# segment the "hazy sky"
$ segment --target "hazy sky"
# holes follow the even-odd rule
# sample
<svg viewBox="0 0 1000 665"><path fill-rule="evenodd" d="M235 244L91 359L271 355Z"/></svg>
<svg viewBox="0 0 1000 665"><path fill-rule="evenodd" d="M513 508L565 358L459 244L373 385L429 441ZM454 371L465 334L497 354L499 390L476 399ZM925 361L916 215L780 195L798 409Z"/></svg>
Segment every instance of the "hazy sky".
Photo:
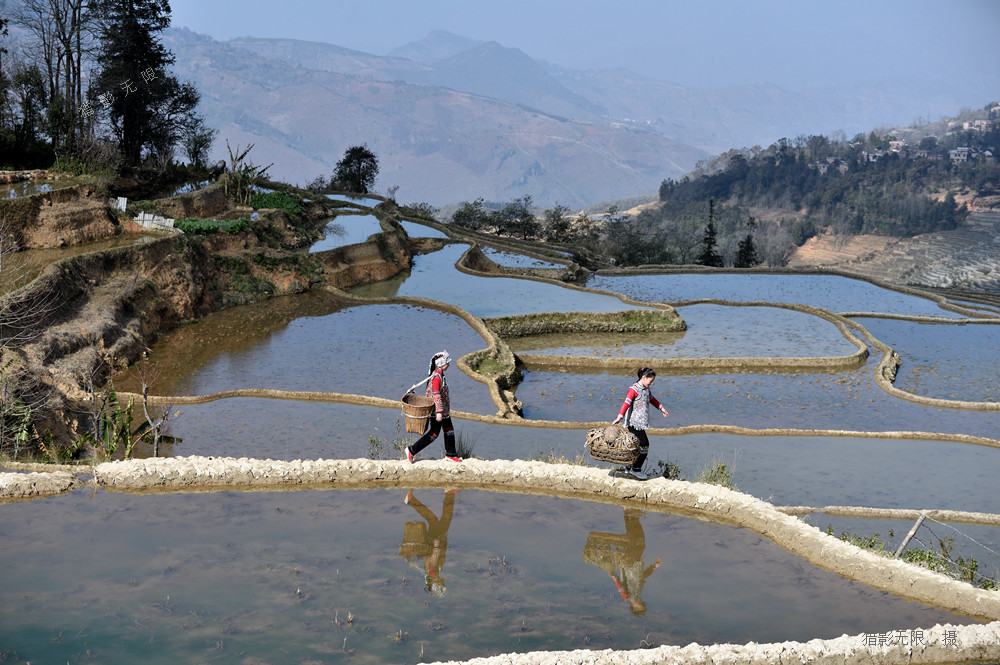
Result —
<svg viewBox="0 0 1000 665"><path fill-rule="evenodd" d="M222 40L240 36L283 37L325 42L378 55L424 37L432 30L444 30L477 40L491 40L561 66L582 69L625 67L638 73L692 87L713 88L762 80L793 89L805 86L849 83L893 76L945 79L970 87L970 101L1000 99L1000 0L501 0L282 0L171 0L174 27L186 27Z"/></svg>

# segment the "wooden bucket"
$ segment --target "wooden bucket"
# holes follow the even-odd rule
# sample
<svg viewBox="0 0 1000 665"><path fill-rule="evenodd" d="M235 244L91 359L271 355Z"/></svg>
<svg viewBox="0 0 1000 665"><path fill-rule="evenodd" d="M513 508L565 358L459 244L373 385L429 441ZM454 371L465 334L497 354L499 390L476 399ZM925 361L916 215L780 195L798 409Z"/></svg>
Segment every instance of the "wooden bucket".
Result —
<svg viewBox="0 0 1000 665"><path fill-rule="evenodd" d="M404 416L405 426L405 432L410 433L423 434L426 429L428 420L434 409L434 401L431 397L408 394L401 397L402 407L402 412Z"/></svg>

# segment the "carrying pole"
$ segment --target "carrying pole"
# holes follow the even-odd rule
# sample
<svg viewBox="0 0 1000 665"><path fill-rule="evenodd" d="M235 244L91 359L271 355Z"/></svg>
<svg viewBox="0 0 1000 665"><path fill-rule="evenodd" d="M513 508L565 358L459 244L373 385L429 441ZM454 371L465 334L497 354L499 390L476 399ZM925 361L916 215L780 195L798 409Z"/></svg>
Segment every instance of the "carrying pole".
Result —
<svg viewBox="0 0 1000 665"><path fill-rule="evenodd" d="M404 396L411 393L418 387L430 380L434 376L431 374L426 377L426 378L410 387L404 394Z"/></svg>
<svg viewBox="0 0 1000 665"><path fill-rule="evenodd" d="M904 539L895 553L894 557L899 558L909 541L911 540L922 523L927 516L926 510L921 513L916 522Z"/></svg>

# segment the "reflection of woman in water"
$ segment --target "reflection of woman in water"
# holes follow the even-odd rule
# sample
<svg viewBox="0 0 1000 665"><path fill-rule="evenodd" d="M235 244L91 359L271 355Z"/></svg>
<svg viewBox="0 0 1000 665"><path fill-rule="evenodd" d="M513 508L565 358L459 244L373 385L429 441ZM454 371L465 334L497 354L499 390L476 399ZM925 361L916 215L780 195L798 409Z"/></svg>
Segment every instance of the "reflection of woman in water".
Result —
<svg viewBox="0 0 1000 665"><path fill-rule="evenodd" d="M444 564L447 545L447 533L453 516L456 489L446 491L440 518L413 496L413 490L409 491L404 502L414 508L426 522L426 526L421 522L407 523L400 555L411 561L418 556L423 556L426 589L434 595L441 596L446 592L445 582L440 572ZM410 525L421 527L419 536L413 537L409 532Z"/></svg>
<svg viewBox="0 0 1000 665"><path fill-rule="evenodd" d="M626 508L624 512L625 535L600 532L591 532L584 550L584 560L601 568L612 578L623 600L629 604L629 608L635 615L643 615L646 611L646 606L640 595L645 581L662 562L660 558L647 568L644 560L645 540L644 531L639 519L645 514L639 510Z"/></svg>

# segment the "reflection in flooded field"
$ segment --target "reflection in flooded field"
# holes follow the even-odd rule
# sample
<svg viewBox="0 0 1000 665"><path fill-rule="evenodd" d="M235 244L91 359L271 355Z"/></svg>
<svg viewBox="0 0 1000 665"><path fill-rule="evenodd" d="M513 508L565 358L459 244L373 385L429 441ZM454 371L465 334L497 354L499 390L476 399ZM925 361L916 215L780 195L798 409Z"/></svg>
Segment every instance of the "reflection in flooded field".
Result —
<svg viewBox="0 0 1000 665"><path fill-rule="evenodd" d="M882 319L860 319L861 323L877 338L895 349L902 357L902 364L897 372L895 386L918 395L955 400L1000 402L1000 324L972 324L959 326L926 324Z"/></svg>
<svg viewBox="0 0 1000 665"><path fill-rule="evenodd" d="M806 304L836 312L889 312L897 314L922 315L957 318L962 316L939 307L933 301L878 287L864 281L841 276L821 275L710 274L671 274L665 275L620 276L591 275L585 286L622 293L639 300L672 303L703 299L717 299L735 302L765 302Z"/></svg>
<svg viewBox="0 0 1000 665"><path fill-rule="evenodd" d="M379 663L464 659L487 653L564 649L636 649L644 645L802 640L941 623L969 624L973 621L883 593L813 567L752 532L668 513L635 511L615 505L480 491L400 490L348 490L129 495L83 490L55 498L4 506L0 561L7 573L0 595L0 644L24 662L77 662L85 652L105 663L177 663L211 658L288 662L342 659ZM65 570L66 551L74 552L73 573ZM642 584L630 568L641 565Z"/></svg>
<svg viewBox="0 0 1000 665"><path fill-rule="evenodd" d="M764 307L729 307L705 304L677 308L688 329L680 333L624 334L559 334L524 337L506 340L512 350L520 352L535 352L554 355L648 358L793 357L850 356L858 350L833 323L813 315L788 309Z"/></svg>
<svg viewBox="0 0 1000 665"><path fill-rule="evenodd" d="M488 246L482 246L481 250L485 256L498 265L510 267L533 268L560 268L565 267L565 263L555 263L538 259L513 252L496 249Z"/></svg>
<svg viewBox="0 0 1000 665"><path fill-rule="evenodd" d="M202 395L239 388L264 388L294 391L337 392L397 399L412 385L427 375L427 358L444 346L455 358L484 347L483 339L460 318L444 312L407 305L346 306L329 295L319 292L275 299L253 305L222 311L165 334L152 350L148 359L118 379L118 388L134 392L140 390L135 378L146 365L155 364L161 373L150 393L161 395ZM486 386L456 370L448 375L456 409L492 415L496 411Z"/></svg>
<svg viewBox="0 0 1000 665"><path fill-rule="evenodd" d="M814 372L790 373L786 372L705 374L659 372L653 392L672 414L665 427L711 424L738 425L755 429L766 428L822 429L860 431L914 431L960 433L993 438L1000 430L1000 412L973 412L925 406L892 397L875 384L872 378L874 359L870 361L855 372L818 373ZM571 421L592 420L602 413L613 419L629 385L634 381L634 374L604 372L587 374L546 371L526 371L517 391L526 418Z"/></svg>
<svg viewBox="0 0 1000 665"><path fill-rule="evenodd" d="M389 280L351 289L354 295L366 297L418 296L445 302L460 307L480 318L551 311L566 312L580 311L593 312L611 312L639 308L625 303L616 297L586 292L557 285L515 278L481 278L461 272L454 266L469 245L452 244L432 254L415 256L411 271Z"/></svg>
<svg viewBox="0 0 1000 665"><path fill-rule="evenodd" d="M329 222L324 228L324 238L310 246L309 253L315 253L353 244L365 242L372 235L383 232L379 221L374 215L351 215L341 214Z"/></svg>
<svg viewBox="0 0 1000 665"><path fill-rule="evenodd" d="M447 234L433 227L417 223L406 221L399 222L407 235L411 238L448 238Z"/></svg>

